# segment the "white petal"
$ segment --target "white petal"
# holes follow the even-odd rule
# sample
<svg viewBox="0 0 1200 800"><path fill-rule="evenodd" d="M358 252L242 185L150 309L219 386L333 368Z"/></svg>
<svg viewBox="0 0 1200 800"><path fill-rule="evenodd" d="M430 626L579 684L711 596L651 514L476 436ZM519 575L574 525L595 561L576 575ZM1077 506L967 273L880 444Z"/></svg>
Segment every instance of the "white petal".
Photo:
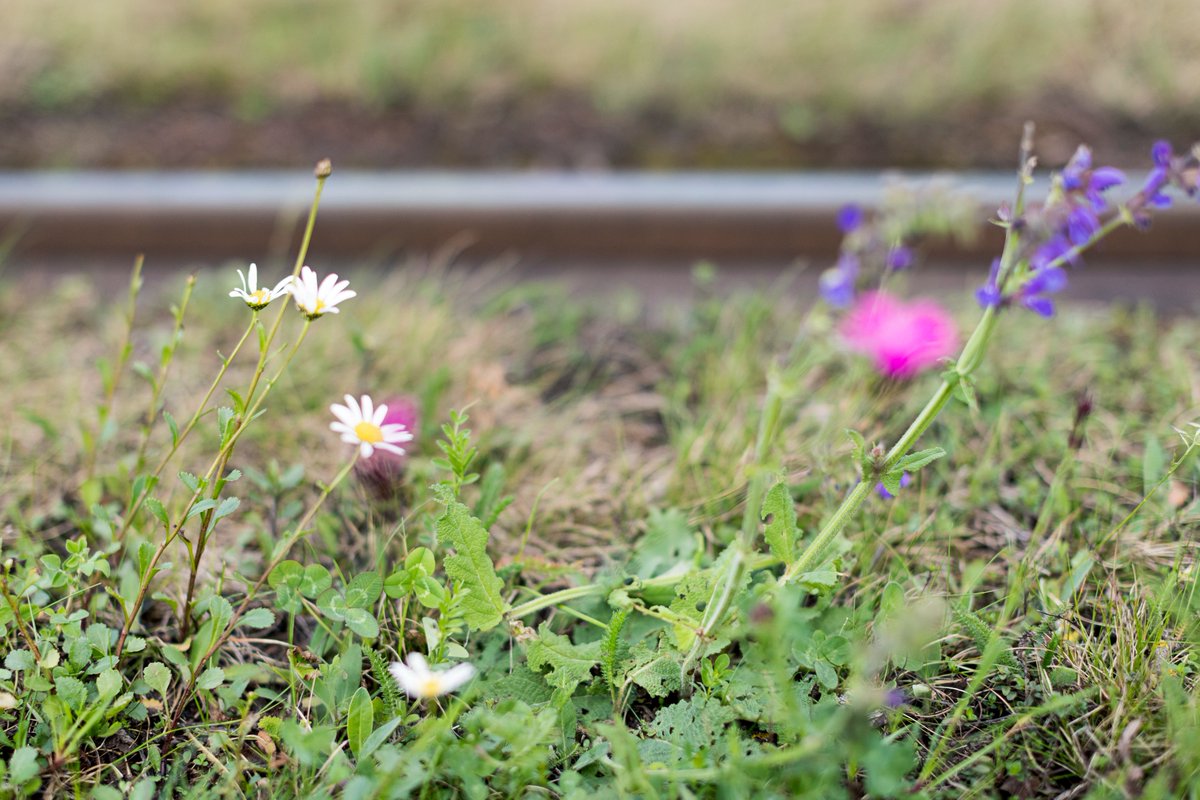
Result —
<svg viewBox="0 0 1200 800"><path fill-rule="evenodd" d="M352 416L354 424L363 421L363 415L358 400L348 393L344 397L346 405Z"/></svg>
<svg viewBox="0 0 1200 800"><path fill-rule="evenodd" d="M374 412L373 401L369 395L364 394L361 398L362 417L364 421L369 421L374 422Z"/></svg>
<svg viewBox="0 0 1200 800"><path fill-rule="evenodd" d="M331 413L340 421L349 427L353 427L359 421L354 418L353 414L349 408L340 404L331 404L330 409Z"/></svg>
<svg viewBox="0 0 1200 800"><path fill-rule="evenodd" d="M340 421L333 421L329 426L331 430L340 434L354 436L353 428Z"/></svg>
<svg viewBox="0 0 1200 800"><path fill-rule="evenodd" d="M394 453L397 455L406 455L406 451L403 449L385 441L381 442L375 443L374 447L377 449L383 450Z"/></svg>
<svg viewBox="0 0 1200 800"><path fill-rule="evenodd" d="M383 427L383 421L386 417L388 408L387 404L381 404L376 407L373 422L378 426Z"/></svg>
<svg viewBox="0 0 1200 800"><path fill-rule="evenodd" d="M407 664L410 669L421 677L428 677L431 673L427 662L424 656L420 653L414 651L409 653L406 659Z"/></svg>
<svg viewBox="0 0 1200 800"><path fill-rule="evenodd" d="M251 263L248 268L248 286L247 290L250 294L257 290L257 268L255 263Z"/></svg>
<svg viewBox="0 0 1200 800"><path fill-rule="evenodd" d="M360 454L362 458L370 458L374 452L374 447L370 442L362 441L360 448Z"/></svg>
<svg viewBox="0 0 1200 800"><path fill-rule="evenodd" d="M441 674L442 685L440 690L444 693L452 692L472 679L475 674L475 669L470 663L460 663Z"/></svg>
<svg viewBox="0 0 1200 800"><path fill-rule="evenodd" d="M420 696L421 680L410 668L399 662L394 662L389 666L389 670L401 688L411 697L415 698Z"/></svg>

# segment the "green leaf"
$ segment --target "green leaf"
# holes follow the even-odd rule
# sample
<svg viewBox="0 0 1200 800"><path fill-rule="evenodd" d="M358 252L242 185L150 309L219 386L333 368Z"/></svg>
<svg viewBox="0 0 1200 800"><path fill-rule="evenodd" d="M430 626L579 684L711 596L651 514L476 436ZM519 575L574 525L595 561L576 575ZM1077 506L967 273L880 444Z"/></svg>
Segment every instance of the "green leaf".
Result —
<svg viewBox="0 0 1200 800"><path fill-rule="evenodd" d="M496 576L494 566L486 550L488 534L480 521L471 516L466 506L456 501L451 501L437 523L438 538L452 545L456 552L444 559L445 572L469 591L462 601L465 622L474 630L487 630L500 623L509 606L500 595L504 583Z"/></svg>
<svg viewBox="0 0 1200 800"><path fill-rule="evenodd" d="M225 676L224 670L216 666L208 668L197 677L195 684L197 688L204 690L210 690L219 686L224 682Z"/></svg>
<svg viewBox="0 0 1200 800"><path fill-rule="evenodd" d="M311 599L315 598L328 589L332 583L332 579L328 570L320 564L310 564L304 568L302 576L296 588L306 597Z"/></svg>
<svg viewBox="0 0 1200 800"><path fill-rule="evenodd" d="M275 616L274 612L264 607L252 608L244 614L238 622L238 626L243 626L256 629L261 629L271 627L275 622Z"/></svg>
<svg viewBox="0 0 1200 800"><path fill-rule="evenodd" d="M71 676L61 675L55 677L54 681L56 694L73 710L77 712L82 709L87 697L87 690L83 682Z"/></svg>
<svg viewBox="0 0 1200 800"><path fill-rule="evenodd" d="M176 420L169 412L164 409L162 415L171 434L172 440L172 447L177 446L179 441L179 429Z"/></svg>
<svg viewBox="0 0 1200 800"><path fill-rule="evenodd" d="M13 752L8 765L10 782L18 786L27 783L39 774L40 768L37 762L37 749L24 745Z"/></svg>
<svg viewBox="0 0 1200 800"><path fill-rule="evenodd" d="M154 497L149 497L144 500L144 505L157 520L165 527L169 527L170 524L168 515L162 503Z"/></svg>
<svg viewBox="0 0 1200 800"><path fill-rule="evenodd" d="M383 580L377 572L367 572L356 575L347 586L345 593L347 607L362 609L368 609L378 601L383 589Z"/></svg>
<svg viewBox="0 0 1200 800"><path fill-rule="evenodd" d="M355 692L351 699L347 715L347 738L350 750L356 758L362 758L367 739L371 735L374 725L374 711L369 692L366 688L360 686Z"/></svg>
<svg viewBox="0 0 1200 800"><path fill-rule="evenodd" d="M198 492L201 486L201 479L191 473L182 470L178 475L180 479L188 489L190 491L194 493Z"/></svg>
<svg viewBox="0 0 1200 800"><path fill-rule="evenodd" d="M780 481L773 486L764 499L762 506L762 517L765 521L769 515L771 520L766 527L764 537L772 554L781 559L785 564L790 566L797 556L797 541L800 535L795 506L786 482Z"/></svg>
<svg viewBox="0 0 1200 800"><path fill-rule="evenodd" d="M29 650L23 649L9 651L5 657L4 664L6 668L14 671L31 670L35 665L35 660L33 655Z"/></svg>
<svg viewBox="0 0 1200 800"><path fill-rule="evenodd" d="M901 482L903 477L904 471L894 470L881 476L880 480L887 492L896 497L901 492Z"/></svg>
<svg viewBox="0 0 1200 800"><path fill-rule="evenodd" d="M379 626L377 620L369 611L359 608L347 608L344 612L344 618L347 625L353 632L365 638L376 638L379 634Z"/></svg>
<svg viewBox="0 0 1200 800"><path fill-rule="evenodd" d="M863 465L866 461L867 447L864 437L857 431L853 429L846 429L845 433L850 440L852 445L852 456L855 462Z"/></svg>
<svg viewBox="0 0 1200 800"><path fill-rule="evenodd" d="M150 662L143 670L143 679L152 689L156 691L165 698L166 692L170 682L171 676L169 668L160 662Z"/></svg>
<svg viewBox="0 0 1200 800"><path fill-rule="evenodd" d="M579 684L589 679L592 669L599 663L601 652L601 642L597 641L582 645L573 644L567 637L555 633L544 623L539 627L538 638L529 642L527 650L527 662L530 669L537 671L548 665L552 670L545 676L547 683L568 696L572 695Z"/></svg>
<svg viewBox="0 0 1200 800"><path fill-rule="evenodd" d="M219 520L230 515L237 509L240 504L240 499L236 497L229 497L223 499L216 507L212 521L214 523Z"/></svg>
<svg viewBox="0 0 1200 800"><path fill-rule="evenodd" d="M98 694L101 699L109 699L115 697L120 691L123 685L123 682L118 672L113 669L108 669L103 671L97 676L96 683Z"/></svg>
<svg viewBox="0 0 1200 800"><path fill-rule="evenodd" d="M892 469L893 472L916 472L933 461L946 456L945 450L939 447L934 447L912 453L899 459Z"/></svg>

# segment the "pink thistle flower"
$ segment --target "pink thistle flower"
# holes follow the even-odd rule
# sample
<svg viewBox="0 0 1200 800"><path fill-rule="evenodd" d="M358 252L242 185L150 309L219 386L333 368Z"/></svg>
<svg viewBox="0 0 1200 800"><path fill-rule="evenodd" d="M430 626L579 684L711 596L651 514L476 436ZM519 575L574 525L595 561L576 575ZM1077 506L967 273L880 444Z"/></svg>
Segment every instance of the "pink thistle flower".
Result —
<svg viewBox="0 0 1200 800"><path fill-rule="evenodd" d="M840 332L851 349L869 356L880 373L888 378L908 378L934 366L942 359L953 356L960 344L957 327L948 312L931 300L920 300L908 303L881 292L872 292L862 296L845 316L840 325Z"/></svg>
<svg viewBox="0 0 1200 800"><path fill-rule="evenodd" d="M370 459L359 459L354 468L355 476L376 499L386 500L395 496L399 490L408 456L380 449ZM382 425L402 425L406 431L415 436L419 418L418 405L413 397L403 396L394 396L386 399L387 412L383 420Z"/></svg>

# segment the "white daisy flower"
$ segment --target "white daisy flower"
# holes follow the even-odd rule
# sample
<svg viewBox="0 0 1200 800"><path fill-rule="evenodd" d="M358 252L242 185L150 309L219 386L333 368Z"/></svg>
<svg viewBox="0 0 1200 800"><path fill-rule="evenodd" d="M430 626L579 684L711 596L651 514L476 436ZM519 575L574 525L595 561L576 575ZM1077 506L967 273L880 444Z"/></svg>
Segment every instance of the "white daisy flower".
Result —
<svg viewBox="0 0 1200 800"><path fill-rule="evenodd" d="M241 298L252 310L260 310L276 299L288 293L289 289L293 282L293 277L289 276L278 282L273 289L261 288L257 287L257 264L251 263L248 268L248 277L239 269L237 270L242 283L242 288L236 288L229 293L230 297Z"/></svg>
<svg viewBox="0 0 1200 800"><path fill-rule="evenodd" d="M349 284L348 280L338 281L338 274L330 274L318 284L316 273L307 266L303 266L299 279L291 283L289 289L300 311L310 319L315 319L327 313L339 313L338 304L348 299L355 297L357 293L346 289Z"/></svg>
<svg viewBox="0 0 1200 800"><path fill-rule="evenodd" d="M369 458L377 448L402 456L407 452L397 445L413 440L413 436L402 423L384 424L388 408L384 403L375 408L369 395L363 395L360 402L350 395L345 395L346 405L332 404L330 410L338 420L329 425L332 430L341 434L342 441L360 446L361 457Z"/></svg>
<svg viewBox="0 0 1200 800"><path fill-rule="evenodd" d="M470 663L460 663L444 671L434 671L430 669L425 659L421 654L414 652L407 656L407 663L395 662L390 665L389 670L399 685L412 699L427 699L453 692L469 681L475 674L475 669Z"/></svg>

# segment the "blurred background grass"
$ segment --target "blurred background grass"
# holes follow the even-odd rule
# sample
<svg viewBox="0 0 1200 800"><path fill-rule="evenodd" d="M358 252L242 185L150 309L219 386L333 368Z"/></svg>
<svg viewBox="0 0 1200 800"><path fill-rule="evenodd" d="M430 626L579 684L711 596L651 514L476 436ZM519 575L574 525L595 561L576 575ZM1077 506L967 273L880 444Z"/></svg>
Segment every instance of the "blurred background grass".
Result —
<svg viewBox="0 0 1200 800"><path fill-rule="evenodd" d="M349 160L368 166L419 163L526 164L540 159L606 165L944 164L950 166L1008 164L1020 119L1040 119L1054 155L1082 137L1123 154L1144 146L1150 131L1181 134L1200 117L1200 5L1191 0L1055 0L942 3L917 0L695 0L653 4L634 0L260 0L6 0L0 41L0 118L17 134L44 140L0 149L0 161L8 166L130 164L131 158L77 142L66 122L104 120L93 136L129 130L135 148L139 132L171 115L202 116L209 138L227 140L192 157L206 164L270 161L270 148L252 146L255 126L270 131L272 120L288 120L293 139L334 138L340 123L365 139L394 135L403 146L393 149L377 142L349 148ZM556 152L589 130L590 148Z"/></svg>

